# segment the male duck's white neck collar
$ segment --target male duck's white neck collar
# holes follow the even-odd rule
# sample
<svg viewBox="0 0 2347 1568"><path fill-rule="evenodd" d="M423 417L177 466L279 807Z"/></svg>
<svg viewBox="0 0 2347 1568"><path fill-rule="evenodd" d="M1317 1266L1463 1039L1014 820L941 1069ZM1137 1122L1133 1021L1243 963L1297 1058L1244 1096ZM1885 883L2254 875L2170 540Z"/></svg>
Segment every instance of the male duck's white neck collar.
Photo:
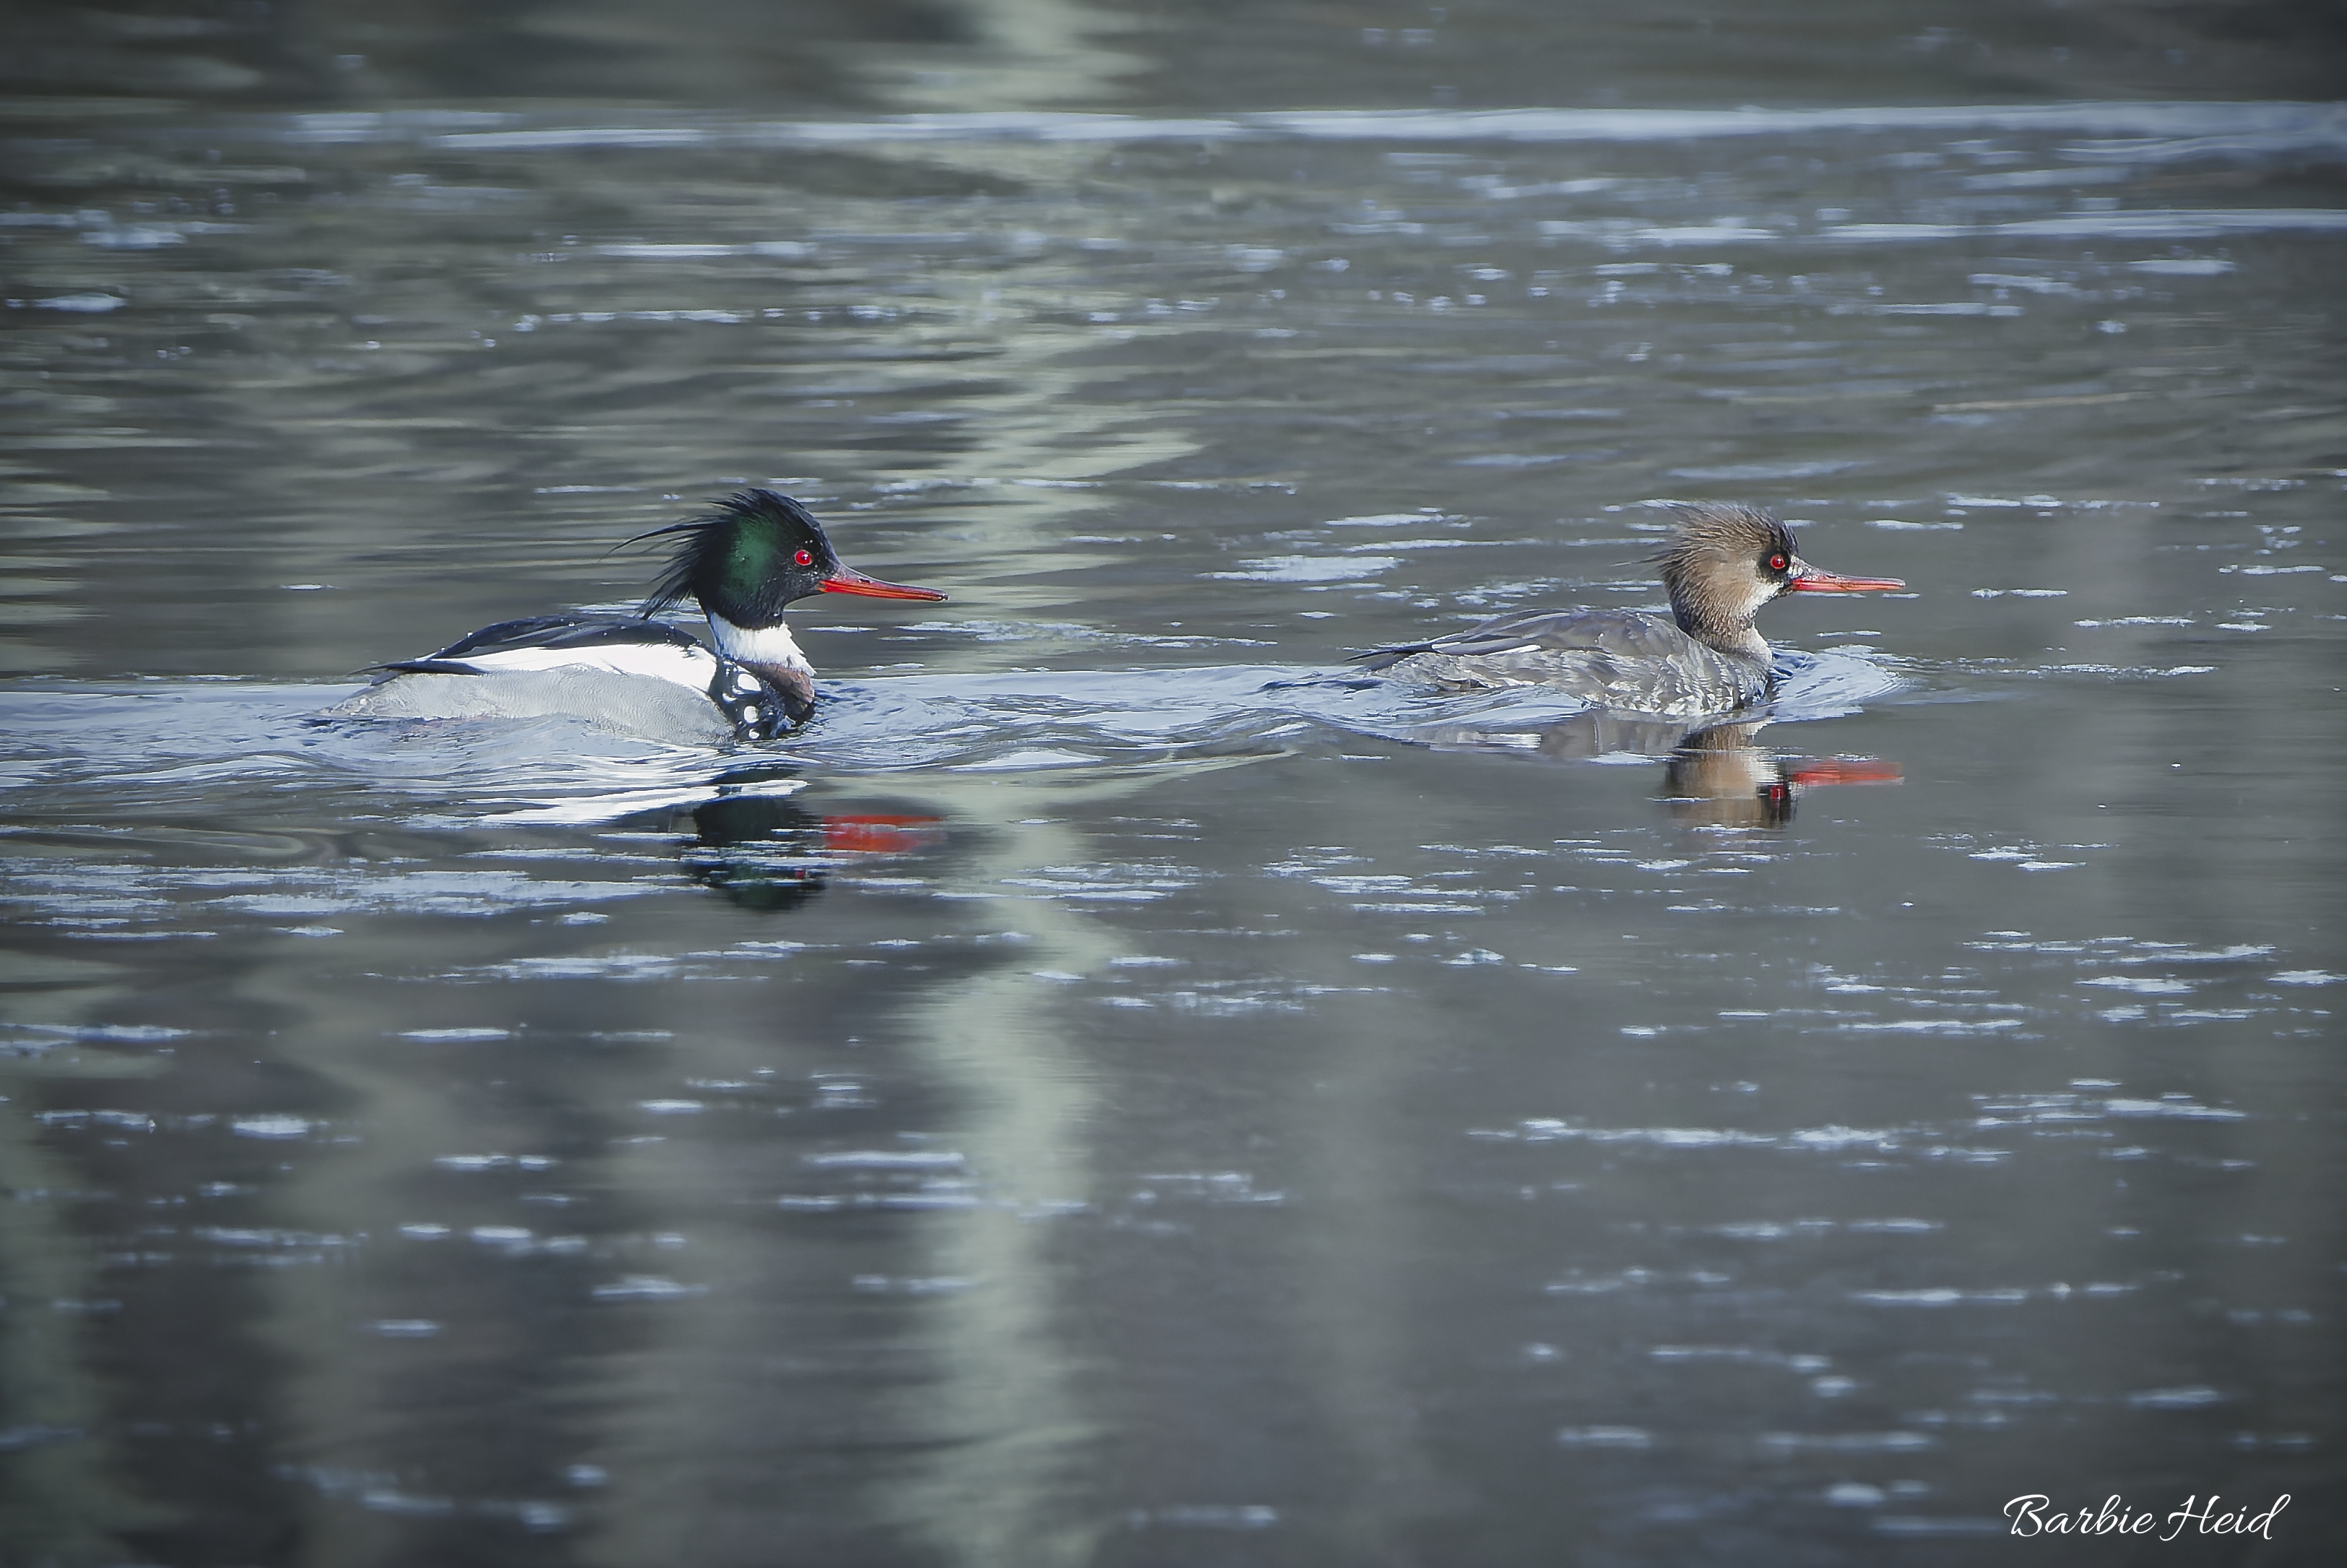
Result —
<svg viewBox="0 0 2347 1568"><path fill-rule="evenodd" d="M812 666L785 625L780 622L763 628L745 628L737 626L713 611L706 615L714 648L721 655L744 664L774 666L812 674Z"/></svg>

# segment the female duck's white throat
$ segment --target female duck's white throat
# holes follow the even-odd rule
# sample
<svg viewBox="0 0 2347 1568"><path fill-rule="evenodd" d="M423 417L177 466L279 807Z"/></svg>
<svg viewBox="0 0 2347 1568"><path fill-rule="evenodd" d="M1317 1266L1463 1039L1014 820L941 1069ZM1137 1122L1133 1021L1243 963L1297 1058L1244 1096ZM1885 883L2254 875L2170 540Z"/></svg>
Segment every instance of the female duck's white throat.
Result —
<svg viewBox="0 0 2347 1568"><path fill-rule="evenodd" d="M706 616L713 644L720 654L744 665L774 667L811 675L813 667L785 625L780 621L766 628L741 628L712 610Z"/></svg>

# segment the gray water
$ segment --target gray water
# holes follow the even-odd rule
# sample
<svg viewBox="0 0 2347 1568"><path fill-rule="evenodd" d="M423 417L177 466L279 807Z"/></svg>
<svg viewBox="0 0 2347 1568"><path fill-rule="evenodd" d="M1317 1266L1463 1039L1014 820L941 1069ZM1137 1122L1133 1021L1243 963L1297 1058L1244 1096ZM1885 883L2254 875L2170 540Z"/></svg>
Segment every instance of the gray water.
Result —
<svg viewBox="0 0 2347 1568"><path fill-rule="evenodd" d="M2288 10L1890 6L1215 5L933 1L885 7L555 5L383 17L352 6L13 10L0 177L0 1559L13 1564L1856 1564L2003 1560L2010 1499L2159 1513L2158 1534L2045 1545L2067 1561L2329 1563L2347 1545L2341 929L2347 120L2335 25ZM633 602L655 559L612 546L746 483L798 495L862 569L949 591L945 606L813 602L795 617L828 694L808 731L766 749L668 750L572 725L322 725L359 670L513 615ZM1348 653L1535 604L1660 605L1645 565L1672 497L1776 507L1821 568L1908 579L1906 595L1782 603L1764 623L1790 664L1774 708L1701 736L1521 693L1443 697L1347 675ZM2208 1495L2275 1517L2250 1541L2164 1519Z"/></svg>

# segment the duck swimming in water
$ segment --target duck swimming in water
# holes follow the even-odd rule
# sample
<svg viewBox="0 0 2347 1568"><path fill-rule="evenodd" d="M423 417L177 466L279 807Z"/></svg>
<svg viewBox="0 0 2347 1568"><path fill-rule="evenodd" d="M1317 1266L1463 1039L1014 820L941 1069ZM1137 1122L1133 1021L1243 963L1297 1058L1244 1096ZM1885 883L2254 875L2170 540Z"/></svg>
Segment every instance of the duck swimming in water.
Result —
<svg viewBox="0 0 2347 1568"><path fill-rule="evenodd" d="M945 593L879 581L842 564L817 520L798 501L755 487L735 493L701 518L654 529L638 538L675 536L681 542L636 617L559 613L485 627L428 655L383 665L373 685L324 712L333 716L412 720L569 715L621 733L688 743L767 740L806 721L816 705L813 670L783 620L785 606L821 592L940 602ZM710 643L650 617L688 597L697 600L709 626Z"/></svg>
<svg viewBox="0 0 2347 1568"><path fill-rule="evenodd" d="M1771 649L1754 625L1758 610L1783 593L1892 590L1905 587L1899 579L1845 577L1821 571L1800 559L1793 533L1780 521L1748 507L1706 503L1678 506L1676 532L1655 559L1672 605L1672 620L1635 611L1592 609L1519 611L1430 641L1376 650L1355 658L1367 669L1452 691L1536 684L1559 688L1595 706L1687 719L1728 712L1765 698L1774 679Z"/></svg>

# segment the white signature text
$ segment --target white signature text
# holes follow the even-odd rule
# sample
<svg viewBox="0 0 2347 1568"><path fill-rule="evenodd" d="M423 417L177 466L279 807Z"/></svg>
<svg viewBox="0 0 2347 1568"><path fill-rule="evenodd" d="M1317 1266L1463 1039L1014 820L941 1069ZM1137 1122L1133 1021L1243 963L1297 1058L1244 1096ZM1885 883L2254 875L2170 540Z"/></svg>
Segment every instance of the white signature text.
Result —
<svg viewBox="0 0 2347 1568"><path fill-rule="evenodd" d="M2011 1534L2141 1535L2157 1533L2158 1541L2174 1541L2189 1527L2198 1534L2254 1534L2269 1540L2274 1521L2291 1501L2291 1494L2283 1494L2262 1511L2253 1513L2249 1503L2220 1512L2219 1496L2212 1493L2204 1501L2196 1494L2165 1516L2155 1511L2134 1509L2115 1493L2098 1508L2052 1511L2047 1494L2028 1494L2014 1498L2001 1510L2011 1522Z"/></svg>

